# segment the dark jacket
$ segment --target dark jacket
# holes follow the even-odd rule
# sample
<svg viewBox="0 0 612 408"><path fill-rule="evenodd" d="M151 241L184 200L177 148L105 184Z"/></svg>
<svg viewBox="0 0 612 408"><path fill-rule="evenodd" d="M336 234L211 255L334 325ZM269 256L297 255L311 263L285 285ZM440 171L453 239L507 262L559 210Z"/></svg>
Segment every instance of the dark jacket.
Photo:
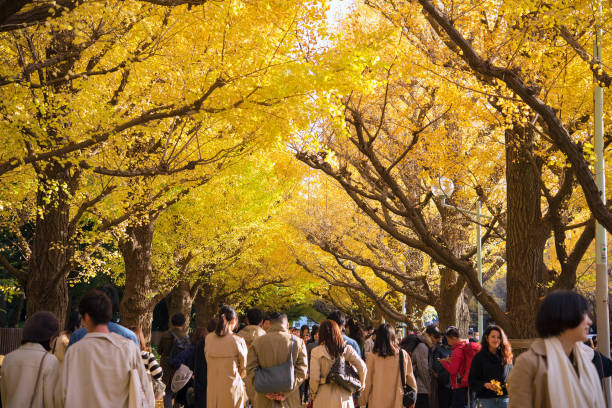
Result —
<svg viewBox="0 0 612 408"><path fill-rule="evenodd" d="M500 356L496 354L492 354L488 349L483 349L475 355L472 361L471 367L468 380L469 386L472 391L476 393L477 398L491 398L502 397L495 392L485 388L484 384L495 380L499 381L502 386L503 396L507 396L507 391L505 386L507 378L511 365L507 366L502 365L502 361Z"/></svg>
<svg viewBox="0 0 612 408"><path fill-rule="evenodd" d="M172 349L174 344L174 338L170 332L171 330L177 337L181 338L188 337L185 333L178 328L172 328L168 331L162 333L157 350L161 357L160 362L163 372L163 381L166 385L167 389L170 389L171 380L176 370L172 368L170 362Z"/></svg>
<svg viewBox="0 0 612 408"><path fill-rule="evenodd" d="M202 340L197 343L193 344L170 360L170 365L177 370L183 363L193 371L193 378L179 393L182 391L186 392L190 386L194 386L195 400L194 408L206 408L207 372L207 365L204 352L205 340Z"/></svg>
<svg viewBox="0 0 612 408"><path fill-rule="evenodd" d="M594 357L592 361L596 368L598 372L599 378L601 379L612 376L612 360L604 356L598 351L594 349Z"/></svg>
<svg viewBox="0 0 612 408"><path fill-rule="evenodd" d="M435 346L433 352L433 361L432 368L435 376L436 376L438 384L450 389L451 388L450 379L450 375L446 369L441 364L440 360L445 358L451 356L452 352L451 348L448 344L444 343Z"/></svg>

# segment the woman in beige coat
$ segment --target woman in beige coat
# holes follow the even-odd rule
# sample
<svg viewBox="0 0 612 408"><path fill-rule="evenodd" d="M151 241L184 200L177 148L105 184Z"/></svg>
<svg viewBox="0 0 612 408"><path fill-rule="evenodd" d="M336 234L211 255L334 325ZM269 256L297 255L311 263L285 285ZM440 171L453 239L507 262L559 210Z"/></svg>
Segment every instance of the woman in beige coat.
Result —
<svg viewBox="0 0 612 408"><path fill-rule="evenodd" d="M563 291L554 291L546 297L537 313L536 320L536 328L541 338L535 340L529 349L518 357L507 381L507 387L509 398L509 408L556 408L560 407L601 408L606 406L598 374L593 363L593 350L585 345L591 321L588 315L589 306L585 298L575 292Z"/></svg>
<svg viewBox="0 0 612 408"><path fill-rule="evenodd" d="M243 379L246 375L247 348L244 339L232 333L237 323L237 314L231 306L223 306L220 311L218 323L215 332L208 334L205 340L205 353L207 365L207 408L244 408L246 404L246 393Z"/></svg>
<svg viewBox="0 0 612 408"><path fill-rule="evenodd" d="M22 345L16 350L6 355L0 370L0 390L3 408L54 407L63 407L59 397L56 392L56 386L59 375L59 363L55 356L50 353L50 341L59 333L59 324L57 318L50 312L43 311L33 314L26 322L23 329Z"/></svg>
<svg viewBox="0 0 612 408"><path fill-rule="evenodd" d="M326 320L321 323L319 330L319 345L312 350L310 365L310 391L313 402L313 408L354 408L352 396L350 392L341 386L334 383L327 383L326 379L335 360L338 356L342 354L347 362L356 368L360 380L362 385L365 383L366 371L365 365L355 350L351 347L346 346L339 328L335 321Z"/></svg>
<svg viewBox="0 0 612 408"><path fill-rule="evenodd" d="M367 373L365 389L360 398L360 405L364 406L367 404L368 408L403 408L403 393L400 366L400 351L403 356L405 383L414 389L416 396L417 388L416 380L413 374L411 359L408 353L398 347L393 327L386 323L379 326L376 332L376 338L372 352L367 356Z"/></svg>

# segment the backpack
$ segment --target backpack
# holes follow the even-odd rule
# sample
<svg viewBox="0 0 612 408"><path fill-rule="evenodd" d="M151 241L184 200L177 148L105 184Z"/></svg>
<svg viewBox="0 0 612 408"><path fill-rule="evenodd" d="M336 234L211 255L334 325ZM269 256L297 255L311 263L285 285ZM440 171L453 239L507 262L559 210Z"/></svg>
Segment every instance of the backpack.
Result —
<svg viewBox="0 0 612 408"><path fill-rule="evenodd" d="M169 332L173 338L173 344L170 353L170 359L173 359L179 354L186 349L189 345L189 341L188 337L184 337L180 338L173 332L170 329Z"/></svg>
<svg viewBox="0 0 612 408"><path fill-rule="evenodd" d="M467 388L467 380L469 376L472 361L475 355L480 351L481 347L480 343L468 342L459 347L463 355L463 372L458 372L456 379L457 385L465 382Z"/></svg>

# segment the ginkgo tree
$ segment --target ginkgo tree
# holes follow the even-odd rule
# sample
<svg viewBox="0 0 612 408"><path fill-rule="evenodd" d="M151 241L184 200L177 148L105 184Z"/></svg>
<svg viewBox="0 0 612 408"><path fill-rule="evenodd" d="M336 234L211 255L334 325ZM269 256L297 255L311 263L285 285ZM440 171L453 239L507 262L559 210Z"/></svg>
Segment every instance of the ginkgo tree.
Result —
<svg viewBox="0 0 612 408"><path fill-rule="evenodd" d="M31 27L3 34L3 48L8 51L3 68L4 155L0 168L3 183L16 192L7 203L17 243L32 245L28 273L3 264L19 277L27 294L29 312L44 308L63 316L67 302L66 278L75 269L84 216L94 223L94 238L86 246L87 252L96 249L106 237L146 227L148 218L178 201L194 187L205 183L234 157L273 145L300 120L296 104L309 88L303 73L307 70L293 52L300 47L308 47L308 29L320 20L325 7L300 1L257 4L230 1L214 2L197 7L163 7L141 2L116 2L114 9L96 2L85 2L64 15ZM30 242L20 233L28 222L36 225ZM31 200L32 183L38 191L37 200ZM41 254L54 259L44 263Z"/></svg>
<svg viewBox="0 0 612 408"><path fill-rule="evenodd" d="M493 318L513 336L531 336L534 316L528 309L550 288L572 288L576 280L576 270L593 237L593 221L582 210L582 195L575 189L576 177L572 167L554 160L555 151L547 147L546 130L528 126L522 116L526 108L503 87L484 88L477 78L466 77L453 63L447 63L445 48L436 47L440 40L420 13L390 15L396 5L389 3L378 17L366 9L357 13L347 25L346 35L330 55L340 61L336 54L344 52L355 55L359 45L365 46L360 55L362 69L356 70L341 66L344 76L353 74L351 83L340 78L325 120L315 128L314 146L298 147L297 158L334 179L365 214L390 236L408 246L424 252L436 263L459 273ZM506 245L502 261L507 262L508 302L505 312L478 282L474 260L476 250L465 235L449 236L445 218L458 216L432 196L430 189L441 177L451 178L458 188L456 194L446 202L472 210L479 199L492 218L479 221L485 225L484 241L493 239ZM544 259L545 247L553 237L561 269L556 271ZM388 30L380 18L402 26L389 37L364 32L363 27ZM392 47L371 45L375 38L391 39ZM578 230L580 238L569 243L566 233ZM475 218L459 211L460 216L471 223ZM406 4L402 12L413 11L413 5Z"/></svg>

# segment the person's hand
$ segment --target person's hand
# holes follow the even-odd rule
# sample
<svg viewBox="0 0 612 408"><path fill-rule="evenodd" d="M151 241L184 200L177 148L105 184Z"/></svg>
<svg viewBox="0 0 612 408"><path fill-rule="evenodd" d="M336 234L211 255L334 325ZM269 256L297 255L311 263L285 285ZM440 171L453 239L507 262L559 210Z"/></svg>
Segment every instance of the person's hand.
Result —
<svg viewBox="0 0 612 408"><path fill-rule="evenodd" d="M489 390L496 392L497 391L497 387L492 384L493 383L488 382L484 384L484 387Z"/></svg>
<svg viewBox="0 0 612 408"><path fill-rule="evenodd" d="M285 394L281 392L276 392L278 393L271 393L265 394L266 398L271 399L269 400L284 401L286 398Z"/></svg>
<svg viewBox="0 0 612 408"><path fill-rule="evenodd" d="M500 382L496 380L492 380L489 382L484 384L484 387L494 392L498 395L503 395L503 390Z"/></svg>
<svg viewBox="0 0 612 408"><path fill-rule="evenodd" d="M440 359L441 363L443 361L449 363L451 359L450 355L449 357L442 358Z"/></svg>

